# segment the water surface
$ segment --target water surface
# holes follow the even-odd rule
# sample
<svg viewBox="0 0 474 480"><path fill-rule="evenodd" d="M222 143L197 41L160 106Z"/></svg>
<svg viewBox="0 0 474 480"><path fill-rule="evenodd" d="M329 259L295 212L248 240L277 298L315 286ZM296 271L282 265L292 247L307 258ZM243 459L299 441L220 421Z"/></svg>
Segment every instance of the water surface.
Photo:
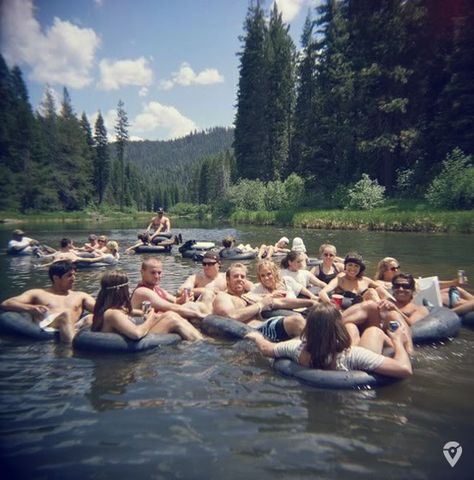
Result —
<svg viewBox="0 0 474 480"><path fill-rule="evenodd" d="M184 343L152 352L122 356L78 353L65 346L4 337L0 339L0 449L3 478L118 478L368 478L471 478L473 465L473 402L474 332L464 328L455 340L419 348L413 378L378 390L342 391L317 390L276 374L252 346L244 342L209 341L195 344ZM368 232L315 231L269 227L209 228L183 224L180 230L185 238L218 241L229 233L246 243L275 242L281 235L303 237L311 255L323 241L335 242L341 255L354 248L365 256L370 275L381 256L396 256L404 268L418 275L440 274L442 278L452 278L459 266L473 276L472 236ZM91 231L107 234L125 247L133 243L138 225L100 225L57 224L24 226L29 234L51 245L65 234L81 244ZM30 258L12 258L2 254L0 258L0 290L2 299L31 287L48 285L47 272L36 268ZM171 291L200 266L172 254L162 256L165 267L163 285ZM79 271L76 288L95 294L101 270ZM442 453L443 444L454 439L463 446L463 454L457 465L451 469ZM124 256L121 267L129 273L133 283L138 281L141 256ZM0 228L0 245L6 245L10 228Z"/></svg>

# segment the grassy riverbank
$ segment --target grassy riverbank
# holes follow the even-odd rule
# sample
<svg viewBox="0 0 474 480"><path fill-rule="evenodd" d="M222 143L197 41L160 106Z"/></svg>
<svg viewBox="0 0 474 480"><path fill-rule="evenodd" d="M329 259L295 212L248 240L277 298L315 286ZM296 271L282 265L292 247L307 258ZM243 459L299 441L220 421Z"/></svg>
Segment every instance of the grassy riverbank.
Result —
<svg viewBox="0 0 474 480"><path fill-rule="evenodd" d="M363 230L396 231L427 232L441 232L474 233L474 211L444 211L429 209L426 204L407 201L389 202L385 207L367 211L331 210L299 209L272 212L260 211L242 211L234 212L231 216L231 222L236 223L262 225L286 225L314 229Z"/></svg>

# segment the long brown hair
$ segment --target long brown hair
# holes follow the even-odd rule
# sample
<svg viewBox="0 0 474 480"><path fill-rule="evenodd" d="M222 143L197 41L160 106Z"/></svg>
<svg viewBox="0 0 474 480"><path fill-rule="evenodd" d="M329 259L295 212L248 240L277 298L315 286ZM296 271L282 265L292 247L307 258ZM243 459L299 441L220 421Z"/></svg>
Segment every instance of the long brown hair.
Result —
<svg viewBox="0 0 474 480"><path fill-rule="evenodd" d="M92 331L101 331L103 326L104 314L107 309L114 308L124 308L129 315L132 310L128 285L129 280L127 274L120 270L114 270L103 274L100 281L101 289L99 292L95 305L93 316Z"/></svg>
<svg viewBox="0 0 474 480"><path fill-rule="evenodd" d="M292 261L290 262L297 260L301 255L302 257L302 253L303 252L291 250L281 261L281 267L285 269L289 269L289 262Z"/></svg>
<svg viewBox="0 0 474 480"><path fill-rule="evenodd" d="M350 347L351 343L350 337L343 323L341 313L334 306L323 303L319 303L311 309L306 321L306 325L302 333L301 337L305 345L305 349L310 355L310 365L312 368L331 369L336 354L341 352Z"/></svg>

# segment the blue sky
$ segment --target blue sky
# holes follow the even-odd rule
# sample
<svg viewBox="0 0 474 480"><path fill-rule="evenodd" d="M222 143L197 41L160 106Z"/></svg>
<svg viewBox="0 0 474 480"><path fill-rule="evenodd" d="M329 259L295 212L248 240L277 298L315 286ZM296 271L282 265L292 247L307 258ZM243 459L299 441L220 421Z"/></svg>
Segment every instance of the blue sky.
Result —
<svg viewBox="0 0 474 480"><path fill-rule="evenodd" d="M162 140L183 136L195 129L200 130L215 126L231 126L234 121L239 58L235 54L242 48L238 36L243 34L243 24L249 4L246 0L2 0L1 5L1 52L10 67L16 64L22 69L33 107L37 108L48 85L61 100L63 86L67 87L77 114L86 113L93 125L98 109L102 112L109 134L113 135L117 103L122 99L131 125L129 131L132 139ZM290 28L290 32L298 48L303 24L309 8L314 8L318 0L275 0ZM268 12L274 0L265 0L263 4Z"/></svg>

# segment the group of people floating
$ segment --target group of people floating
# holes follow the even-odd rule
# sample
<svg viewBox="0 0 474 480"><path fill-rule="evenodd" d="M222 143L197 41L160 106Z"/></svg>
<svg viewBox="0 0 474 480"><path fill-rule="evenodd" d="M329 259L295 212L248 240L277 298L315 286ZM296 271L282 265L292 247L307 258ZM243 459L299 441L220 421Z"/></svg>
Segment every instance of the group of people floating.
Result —
<svg viewBox="0 0 474 480"><path fill-rule="evenodd" d="M151 333L177 333L186 341L204 340L200 327L203 319L212 314L230 318L255 328L245 338L252 340L263 354L270 357L287 357L306 367L339 370L363 370L400 378L412 375L410 355L414 354L410 326L428 314L427 306L413 303L417 283L411 274L401 272L399 263L395 258L387 257L379 261L375 278L366 277L364 260L357 252L349 252L344 258L338 257L335 245L323 244L319 250L320 263L311 268L307 266L308 256L302 239L296 237L291 248L288 237L282 237L277 243L258 247L256 271L257 282L251 282L247 276L247 266L236 261L221 273L222 257L218 251L210 250L203 255L201 270L188 277L173 295L160 286L164 273L162 261L157 257L146 257L141 264L141 281L131 287L127 273L121 270L106 271L101 277L97 299L86 293L73 290L76 274L78 252L73 250L72 242L64 240L59 251L54 252L49 267L50 288L29 290L20 295L3 301L0 308L7 311L28 312L41 328L59 330L61 341L71 342L80 329L88 328L96 332L114 332L136 341ZM460 315L474 309L474 297L461 287L458 279L440 283L444 303ZM82 250L96 255L91 260L109 255L118 257L118 245L103 236L90 236ZM151 236L170 229L170 224L161 213L149 226ZM272 315L272 310L293 310L291 315ZM394 356L385 356L381 353L386 345L392 348ZM283 259L276 263L278 256Z"/></svg>

